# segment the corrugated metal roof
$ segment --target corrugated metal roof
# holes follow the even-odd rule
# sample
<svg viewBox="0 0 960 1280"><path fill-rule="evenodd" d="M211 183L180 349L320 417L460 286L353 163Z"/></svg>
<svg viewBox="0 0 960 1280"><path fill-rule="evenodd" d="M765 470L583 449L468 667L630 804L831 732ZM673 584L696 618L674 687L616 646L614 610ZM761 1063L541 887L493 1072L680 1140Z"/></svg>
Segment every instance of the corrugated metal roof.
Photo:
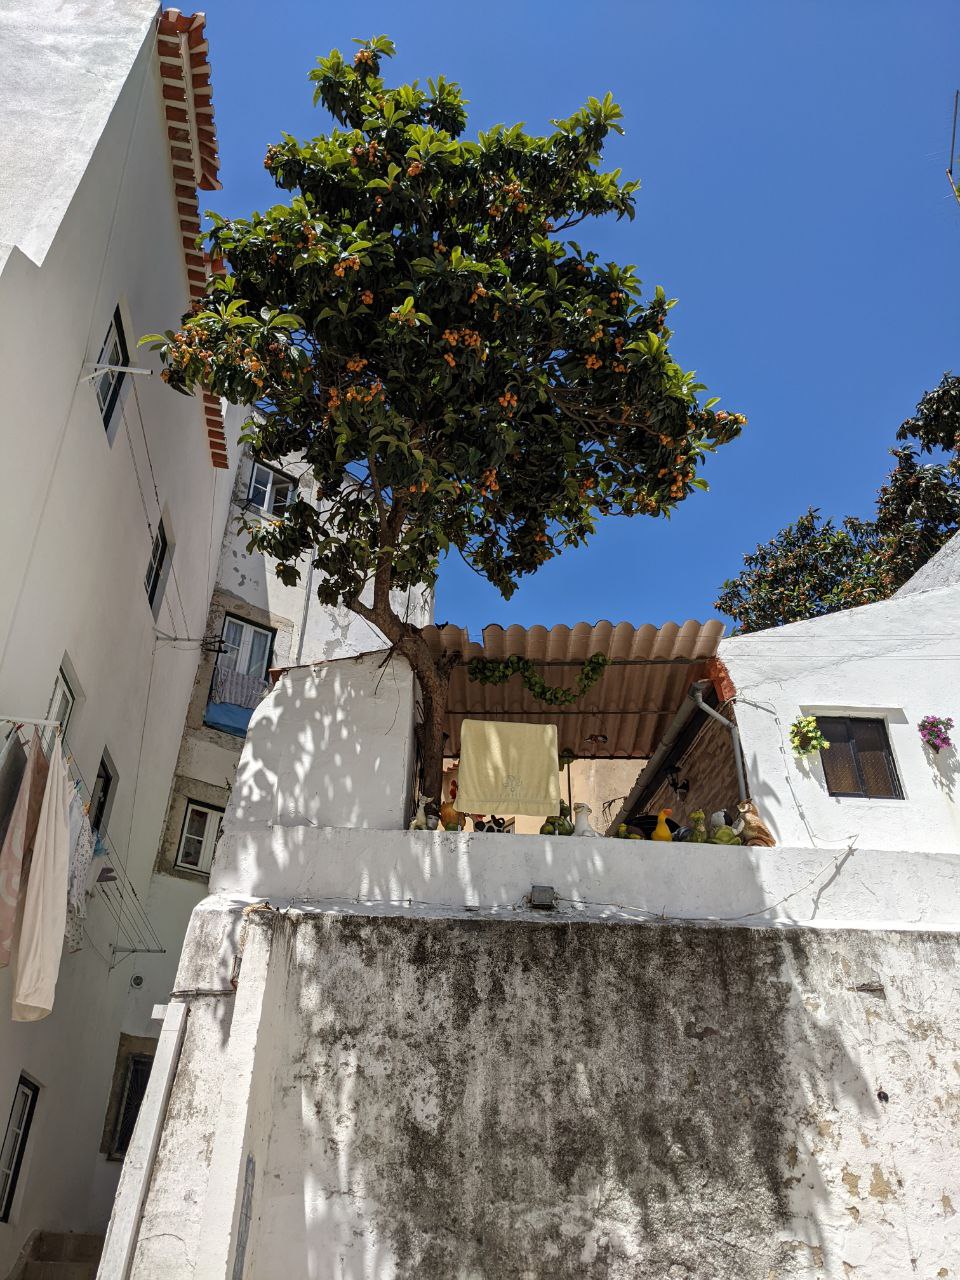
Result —
<svg viewBox="0 0 960 1280"><path fill-rule="evenodd" d="M471 641L467 632L450 624L423 630L435 653L459 654L462 660L452 671L447 717L448 751L455 756L460 750L460 725L465 717L556 723L560 748L585 758L649 758L691 684L705 675L705 662L715 656L725 625L718 620L641 626L603 621L593 624L559 625L552 628L489 625L483 631L482 643ZM465 665L474 657L502 659L516 654L544 664L543 675L548 684L571 687L585 658L601 652L611 660L598 682L579 701L564 707L544 706L527 693L518 675L501 685L486 685L469 679ZM607 742L590 742L591 735L605 734Z"/></svg>

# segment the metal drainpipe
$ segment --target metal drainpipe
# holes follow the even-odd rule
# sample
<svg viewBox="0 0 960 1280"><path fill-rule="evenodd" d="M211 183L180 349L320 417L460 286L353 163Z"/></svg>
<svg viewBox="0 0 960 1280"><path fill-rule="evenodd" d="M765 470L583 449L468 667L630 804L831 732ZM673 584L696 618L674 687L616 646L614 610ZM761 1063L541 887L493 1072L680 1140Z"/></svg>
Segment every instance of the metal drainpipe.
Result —
<svg viewBox="0 0 960 1280"><path fill-rule="evenodd" d="M738 728L735 722L728 720L717 711L703 702L700 684L691 687L689 695L701 710L720 723L730 732L737 775L739 795L741 801L745 801L747 797L747 792L742 752Z"/></svg>
<svg viewBox="0 0 960 1280"><path fill-rule="evenodd" d="M305 632L307 624L312 592L312 584L314 571L313 556L311 552L306 583L297 652L297 665L302 664L304 647Z"/></svg>
<svg viewBox="0 0 960 1280"><path fill-rule="evenodd" d="M689 692L688 697L684 699L654 753L647 762L636 783L624 800L620 810L607 828L607 835L615 832L620 823L625 820L632 807L644 789L645 784L644 779L652 777L658 768L694 710L693 689L709 688L709 682L703 681L694 685Z"/></svg>

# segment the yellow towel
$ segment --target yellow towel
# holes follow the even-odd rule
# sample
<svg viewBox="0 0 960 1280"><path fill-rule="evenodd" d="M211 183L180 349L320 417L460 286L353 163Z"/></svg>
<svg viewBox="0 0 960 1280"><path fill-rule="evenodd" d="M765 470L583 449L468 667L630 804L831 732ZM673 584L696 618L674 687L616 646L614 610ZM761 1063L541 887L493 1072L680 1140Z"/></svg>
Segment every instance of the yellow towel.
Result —
<svg viewBox="0 0 960 1280"><path fill-rule="evenodd" d="M462 723L457 805L460 812L483 814L546 816L559 813L560 789L556 725L496 722L466 719Z"/></svg>

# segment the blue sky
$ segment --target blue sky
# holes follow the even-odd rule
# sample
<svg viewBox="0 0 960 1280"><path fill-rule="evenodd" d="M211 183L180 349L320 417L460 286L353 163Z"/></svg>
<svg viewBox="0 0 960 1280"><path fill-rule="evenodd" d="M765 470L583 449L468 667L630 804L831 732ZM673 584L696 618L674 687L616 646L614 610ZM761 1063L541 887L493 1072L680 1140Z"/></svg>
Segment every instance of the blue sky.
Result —
<svg viewBox="0 0 960 1280"><path fill-rule="evenodd" d="M441 73L460 82L470 102L470 130L523 120L536 131L609 89L625 110L626 136L609 146L607 160L642 182L635 222L592 224L578 238L608 258L636 263L646 288L660 284L680 302L671 314L674 355L732 409L751 419L742 437L711 460L705 473L712 491L690 497L670 520L607 520L587 548L565 554L524 582L509 602L456 559L444 564L436 615L478 631L486 622L553 623L606 618L637 623L715 616L712 603L724 578L737 574L744 554L812 504L833 515L869 514L899 423L947 368L960 369L956 263L960 247L960 212L945 178L954 89L960 85L960 9L955 0L723 0L537 2L320 4L317 0L207 0L223 191L206 197L205 207L236 215L275 201L274 189L261 165L265 148L285 131L303 138L326 128L306 77L316 57L357 37L387 32L398 44L398 57L385 65L388 83Z"/></svg>

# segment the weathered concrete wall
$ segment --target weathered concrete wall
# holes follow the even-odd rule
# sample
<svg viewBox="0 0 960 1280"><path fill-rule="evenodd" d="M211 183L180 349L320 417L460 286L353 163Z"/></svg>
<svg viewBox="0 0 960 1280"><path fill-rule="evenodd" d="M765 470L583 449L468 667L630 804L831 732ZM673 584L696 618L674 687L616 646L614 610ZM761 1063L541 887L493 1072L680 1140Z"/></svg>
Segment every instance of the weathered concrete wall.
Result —
<svg viewBox="0 0 960 1280"><path fill-rule="evenodd" d="M897 1280L954 1277L960 1264L960 1089L960 951L956 935L548 923L529 915L513 920L291 913L256 916L256 929L273 935L272 988L286 992L288 1017L270 1022L273 1053L262 1065L273 1091L270 1108L210 1027L186 1043L170 1108L185 1158L204 1170L224 1137L206 1101L216 1094L234 1132L240 1086L269 1130L265 1162L258 1164L245 1276L252 1280L288 1275L320 1280L560 1280L564 1277L676 1280ZM161 1162L144 1215L143 1233L153 1244L134 1269L134 1280L192 1276L203 1175L189 1175L185 1211L174 1228L171 1215L185 1187ZM256 1007L243 982L267 984L260 960L241 976L237 1000ZM251 1151L265 1135L249 1133Z"/></svg>

